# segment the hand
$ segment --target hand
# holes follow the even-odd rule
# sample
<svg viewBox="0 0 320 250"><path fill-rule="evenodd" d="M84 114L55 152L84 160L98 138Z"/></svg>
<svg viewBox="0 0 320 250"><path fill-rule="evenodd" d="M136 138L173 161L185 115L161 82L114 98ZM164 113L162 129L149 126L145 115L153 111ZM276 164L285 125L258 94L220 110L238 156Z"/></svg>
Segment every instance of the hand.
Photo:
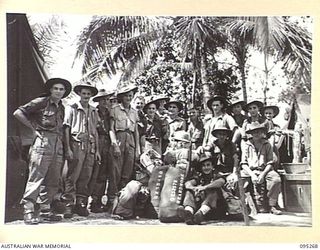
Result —
<svg viewBox="0 0 320 250"><path fill-rule="evenodd" d="M119 146L115 144L113 146L113 153L115 157L120 157L121 156L121 152Z"/></svg>
<svg viewBox="0 0 320 250"><path fill-rule="evenodd" d="M205 191L205 186L199 186L195 187L195 192L198 193Z"/></svg>
<svg viewBox="0 0 320 250"><path fill-rule="evenodd" d="M66 150L66 159L69 161L73 160L73 153L71 149L70 148Z"/></svg>
<svg viewBox="0 0 320 250"><path fill-rule="evenodd" d="M227 188L232 189L234 188L235 184L238 180L238 178L236 174L234 173L230 174L229 177L228 175L226 179L227 183L226 184Z"/></svg>
<svg viewBox="0 0 320 250"><path fill-rule="evenodd" d="M260 174L257 178L257 184L262 184L263 183L265 178L264 174Z"/></svg>
<svg viewBox="0 0 320 250"><path fill-rule="evenodd" d="M97 151L95 155L95 159L97 162L101 162L101 156L99 152Z"/></svg>
<svg viewBox="0 0 320 250"><path fill-rule="evenodd" d="M198 155L199 154L200 155L204 153L204 148L201 146L199 146L196 151Z"/></svg>
<svg viewBox="0 0 320 250"><path fill-rule="evenodd" d="M258 184L258 177L254 174L252 174L251 177L251 179L254 184Z"/></svg>

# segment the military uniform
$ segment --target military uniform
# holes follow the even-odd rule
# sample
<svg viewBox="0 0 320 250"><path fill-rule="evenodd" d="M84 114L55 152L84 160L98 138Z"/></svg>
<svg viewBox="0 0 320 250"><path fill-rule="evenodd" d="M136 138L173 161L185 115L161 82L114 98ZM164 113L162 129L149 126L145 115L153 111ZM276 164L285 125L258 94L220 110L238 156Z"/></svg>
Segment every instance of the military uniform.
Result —
<svg viewBox="0 0 320 250"><path fill-rule="evenodd" d="M240 165L246 164L258 177L268 164L274 164L272 147L267 139L263 139L262 146L257 150L251 140L247 140L242 147L242 156ZM266 206L266 197L264 197L265 193L269 200L269 206L272 207L276 206L279 194L281 190L281 182L280 175L276 171L272 170L267 173L265 177L265 181L261 184L254 184L254 194L256 202L258 207L262 207ZM242 171L242 177L249 177L246 171Z"/></svg>
<svg viewBox="0 0 320 250"><path fill-rule="evenodd" d="M122 104L118 104L111 109L110 115L110 119L113 120L114 128L111 128L115 133L118 145L121 153L120 157L116 157L111 153L112 161L110 172L110 183L109 181L110 188L108 188L108 198L109 196L112 202L117 192L121 190L132 179L133 175L135 156L136 145L135 136L135 131L137 128L137 123L139 119L137 111L131 107L128 111L124 108ZM111 150L115 146L111 145Z"/></svg>
<svg viewBox="0 0 320 250"><path fill-rule="evenodd" d="M90 190L88 185L90 181L95 161L95 157L98 140L97 126L98 122L98 114L96 108L89 105L87 115L80 102L79 102L72 105L71 106L66 114L64 125L70 128L70 146L73 153L73 160L69 161L67 175L65 179L65 184L64 197L67 201L67 206L73 206L75 201L76 205L87 206L88 198L91 195Z"/></svg>
<svg viewBox="0 0 320 250"><path fill-rule="evenodd" d="M99 123L98 121L97 129L99 137L99 147L101 158L101 163L99 167L97 165L93 174L92 183L91 182L92 188L92 195L93 203L98 203L96 204L102 206L101 198L105 193L106 184L110 174L110 169L111 161L110 150L111 142L109 133L110 129L110 113L108 109L103 107L97 106L99 118Z"/></svg>
<svg viewBox="0 0 320 250"><path fill-rule="evenodd" d="M58 191L61 177L61 173L64 160L63 155L63 145L62 141L63 127L63 122L65 110L61 100L57 105L48 97L41 97L35 99L19 108L23 113L31 122L36 130L40 133L42 137L36 137L30 149L29 175L22 201L21 202L24 206L25 213L32 213L35 209L35 203L40 204L40 210L49 210L54 196Z"/></svg>

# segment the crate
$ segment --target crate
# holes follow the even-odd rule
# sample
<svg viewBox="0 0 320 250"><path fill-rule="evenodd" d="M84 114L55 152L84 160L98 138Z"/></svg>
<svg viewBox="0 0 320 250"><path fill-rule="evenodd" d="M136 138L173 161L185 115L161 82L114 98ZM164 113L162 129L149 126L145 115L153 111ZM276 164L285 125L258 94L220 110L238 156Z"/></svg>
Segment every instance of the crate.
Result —
<svg viewBox="0 0 320 250"><path fill-rule="evenodd" d="M280 176L282 176L282 184L284 203L284 207L286 211L290 212L294 212L311 213L312 206L311 203L311 174L285 174L285 173Z"/></svg>

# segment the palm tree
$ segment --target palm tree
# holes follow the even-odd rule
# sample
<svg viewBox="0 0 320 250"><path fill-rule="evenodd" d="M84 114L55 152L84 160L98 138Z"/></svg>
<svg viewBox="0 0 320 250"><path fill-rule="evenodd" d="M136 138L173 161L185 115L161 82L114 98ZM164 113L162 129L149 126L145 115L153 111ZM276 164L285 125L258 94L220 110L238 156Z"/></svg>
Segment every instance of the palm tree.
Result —
<svg viewBox="0 0 320 250"><path fill-rule="evenodd" d="M280 60L284 61L284 67L287 71L296 73L301 75L301 81L309 81L311 73L311 54L312 46L310 42L311 40L311 36L307 31L292 23L288 19L281 17L239 17L232 21L229 26L230 30L236 32L240 32L240 36L245 37L251 33L252 35L250 43L261 51L264 56L264 70L265 76L264 99L266 103L266 94L268 83L268 77L270 69L268 69L268 59L270 55L274 55Z"/></svg>
<svg viewBox="0 0 320 250"><path fill-rule="evenodd" d="M83 67L82 71L84 75L84 79L88 78L92 80L101 79L103 74L105 74L110 77L120 70L125 68L120 83L123 84L131 78L135 74L143 69L147 65L151 55L157 46L159 39L164 33L167 27L170 23L170 19L166 18L158 17L130 16L95 16L90 23L82 32L79 37L76 58L83 58Z"/></svg>
<svg viewBox="0 0 320 250"><path fill-rule="evenodd" d="M213 56L217 52L217 48L223 47L226 40L225 37L219 29L219 18L213 17L198 17L177 17L174 22L175 32L177 41L181 48L181 53L182 61L185 62L191 61L193 70L193 102L194 100L195 90L198 82L202 85L203 97L203 102L205 110L208 111L206 104L208 99L210 98L210 86L207 80L207 60L209 55Z"/></svg>

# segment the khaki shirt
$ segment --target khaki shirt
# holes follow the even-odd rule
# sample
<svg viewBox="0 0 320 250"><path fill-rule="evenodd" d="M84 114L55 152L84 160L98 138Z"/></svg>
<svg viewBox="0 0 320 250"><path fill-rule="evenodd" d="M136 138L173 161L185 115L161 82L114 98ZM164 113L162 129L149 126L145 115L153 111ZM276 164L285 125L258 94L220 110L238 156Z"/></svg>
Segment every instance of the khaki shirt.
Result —
<svg viewBox="0 0 320 250"><path fill-rule="evenodd" d="M241 158L241 163L239 164L246 164L253 170L257 169L258 170L264 170L264 169L268 164L272 164L273 162L273 150L271 144L265 139L264 138L261 147L257 151L251 140L246 141L245 144L242 145L241 149L242 153Z"/></svg>
<svg viewBox="0 0 320 250"><path fill-rule="evenodd" d="M223 126L229 128L230 130L234 130L237 126L237 125L234 119L229 115L225 113L217 117L212 116L204 125L204 131L205 129L203 143L202 145L203 147L208 146L213 147L214 143L214 142L216 139L212 134L212 132L215 128Z"/></svg>
<svg viewBox="0 0 320 250"><path fill-rule="evenodd" d="M173 136L174 132L179 131L184 131L186 128L186 122L183 118L179 117L175 118L176 119L172 119L169 117L167 118L169 125L169 138L171 138Z"/></svg>
<svg viewBox="0 0 320 250"><path fill-rule="evenodd" d="M97 126L99 119L97 111L95 107L89 105L88 112L88 117L86 114L80 102L78 102L66 108L66 114L65 118L64 125L70 127L72 139L79 142L83 141L87 141L88 139L92 142L98 143L97 140L98 139Z"/></svg>
<svg viewBox="0 0 320 250"><path fill-rule="evenodd" d="M39 97L20 107L19 108L30 121L37 131L49 131L58 133L62 135L63 122L65 113L65 109L61 101L57 105L48 97Z"/></svg>
<svg viewBox="0 0 320 250"><path fill-rule="evenodd" d="M127 110L124 108L122 104L119 104L111 108L110 114L110 118L114 120L114 129L116 132L119 131L124 131L128 130L132 132L135 132L135 128L139 119L138 113L135 109L131 107Z"/></svg>

